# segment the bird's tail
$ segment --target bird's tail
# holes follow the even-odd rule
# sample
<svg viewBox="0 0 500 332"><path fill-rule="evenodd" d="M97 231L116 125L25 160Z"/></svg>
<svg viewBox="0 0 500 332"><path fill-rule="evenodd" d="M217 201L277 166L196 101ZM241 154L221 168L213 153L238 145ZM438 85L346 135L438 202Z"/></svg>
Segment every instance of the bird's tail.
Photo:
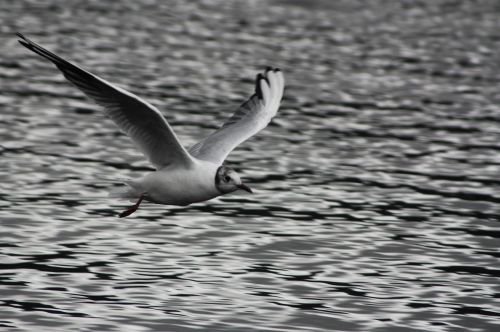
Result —
<svg viewBox="0 0 500 332"><path fill-rule="evenodd" d="M117 188L112 189L109 193L109 197L114 198L118 198L135 199L139 198L142 194L142 192L135 187L132 181L124 181L125 183L121 186Z"/></svg>

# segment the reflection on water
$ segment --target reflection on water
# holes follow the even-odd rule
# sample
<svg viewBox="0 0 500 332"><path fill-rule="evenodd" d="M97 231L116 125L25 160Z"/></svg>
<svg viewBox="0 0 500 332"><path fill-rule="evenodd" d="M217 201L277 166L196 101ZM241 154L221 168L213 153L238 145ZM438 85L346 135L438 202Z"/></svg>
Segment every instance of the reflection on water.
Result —
<svg viewBox="0 0 500 332"><path fill-rule="evenodd" d="M193 2L152 0L125 4L94 1L19 1L2 3L0 78L0 328L10 331L195 331L494 331L500 322L499 289L499 162L498 31L500 7L493 1L465 2L365 1L276 1L216 1ZM148 205L126 221L115 217L129 203L107 199L107 191L123 178L139 176L151 169L125 136L52 67L16 44L13 32L19 31L109 80L121 84L160 107L187 147L212 130L251 93L253 76L267 64L283 67L288 83L282 110L271 126L231 154L228 163L238 169L257 192L252 196L238 193L187 207Z"/></svg>

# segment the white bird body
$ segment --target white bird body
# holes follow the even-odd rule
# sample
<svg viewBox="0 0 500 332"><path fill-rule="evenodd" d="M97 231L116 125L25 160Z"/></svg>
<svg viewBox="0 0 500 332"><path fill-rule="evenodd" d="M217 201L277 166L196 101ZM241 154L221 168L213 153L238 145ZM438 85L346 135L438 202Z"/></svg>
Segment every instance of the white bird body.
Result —
<svg viewBox="0 0 500 332"><path fill-rule="evenodd" d="M113 120L133 141L157 170L135 180L127 181L127 186L111 193L112 197L138 199L136 204L120 214L121 218L136 211L143 199L154 203L183 206L206 200L241 189L252 192L250 188L243 183L235 171L223 165L225 158L235 147L267 126L278 110L284 91L284 79L280 69L267 68L264 74L260 73L256 77L255 93L237 109L235 113L217 130L187 150L179 142L174 132L159 110L135 95L73 64L26 38L22 34L18 34L21 44L32 51L54 63L67 79L98 104L103 106L105 114Z"/></svg>
<svg viewBox="0 0 500 332"><path fill-rule="evenodd" d="M170 167L166 167L158 171L152 172L139 179L130 181L128 184L132 187L135 193L135 198L139 197L141 193L147 193L147 199L155 203L170 205L178 205L183 206L211 199L223 194L219 191L215 185L216 170L221 166L210 162L201 160L195 160L191 166L186 168Z"/></svg>

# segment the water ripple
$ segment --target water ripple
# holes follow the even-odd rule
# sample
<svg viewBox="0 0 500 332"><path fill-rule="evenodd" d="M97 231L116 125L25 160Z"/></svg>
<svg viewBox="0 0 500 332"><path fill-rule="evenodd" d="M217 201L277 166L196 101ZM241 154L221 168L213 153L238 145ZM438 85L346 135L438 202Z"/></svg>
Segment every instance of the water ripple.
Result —
<svg viewBox="0 0 500 332"><path fill-rule="evenodd" d="M214 0L188 3L179 0L107 3L72 1L12 1L2 5L0 84L0 308L0 327L9 331L327 331L495 331L499 323L499 222L500 208L498 104L498 4L488 0L455 4L442 0L424 4L418 1L384 1L384 5L359 1L278 1L271 3ZM118 219L115 215L130 203L107 198L107 192L122 179L140 176L152 169L123 134L53 68L17 45L13 32L23 32L44 45L147 99L161 110L187 147L211 131L251 93L253 75L267 65L281 66L287 77L287 89L279 115L267 129L232 152L227 163L235 167L255 190L255 195L234 194L186 207L145 206L134 218Z"/></svg>

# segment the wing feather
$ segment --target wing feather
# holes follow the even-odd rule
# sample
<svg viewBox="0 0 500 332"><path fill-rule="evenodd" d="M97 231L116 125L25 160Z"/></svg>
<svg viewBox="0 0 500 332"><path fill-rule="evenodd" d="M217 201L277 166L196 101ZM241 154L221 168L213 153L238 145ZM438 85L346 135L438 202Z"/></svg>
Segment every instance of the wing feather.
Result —
<svg viewBox="0 0 500 332"><path fill-rule="evenodd" d="M158 109L133 94L106 81L86 71L51 52L18 33L20 43L27 48L54 63L67 79L98 104L104 107L106 115L110 117L120 129L126 133L136 144L144 154L157 169L173 164L190 165L193 161L190 155L179 142L174 132Z"/></svg>
<svg viewBox="0 0 500 332"><path fill-rule="evenodd" d="M283 94L284 88L284 78L280 69L267 68L264 74L259 73L256 78L256 84L255 93L237 109L235 113L222 125L222 127L191 147L188 152L196 158L213 162L217 164L221 164L232 150L241 143L265 128L278 111Z"/></svg>

